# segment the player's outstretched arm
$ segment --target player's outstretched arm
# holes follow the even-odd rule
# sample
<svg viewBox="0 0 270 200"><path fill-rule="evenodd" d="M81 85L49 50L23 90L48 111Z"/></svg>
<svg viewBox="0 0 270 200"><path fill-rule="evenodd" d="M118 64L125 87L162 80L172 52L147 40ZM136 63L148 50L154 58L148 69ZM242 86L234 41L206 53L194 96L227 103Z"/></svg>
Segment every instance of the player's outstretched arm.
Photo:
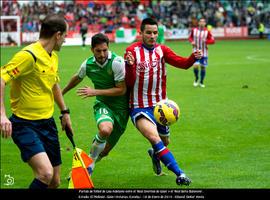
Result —
<svg viewBox="0 0 270 200"><path fill-rule="evenodd" d="M70 80L68 84L64 87L62 91L62 95L63 95L73 88L77 86L83 79L80 79L78 75L77 74L73 76Z"/></svg>
<svg viewBox="0 0 270 200"><path fill-rule="evenodd" d="M187 69L191 67L193 65L197 58L195 56L193 52L189 57L183 57L176 54L170 48L166 46L162 46L162 48L164 56L165 62L173 66L178 68Z"/></svg>

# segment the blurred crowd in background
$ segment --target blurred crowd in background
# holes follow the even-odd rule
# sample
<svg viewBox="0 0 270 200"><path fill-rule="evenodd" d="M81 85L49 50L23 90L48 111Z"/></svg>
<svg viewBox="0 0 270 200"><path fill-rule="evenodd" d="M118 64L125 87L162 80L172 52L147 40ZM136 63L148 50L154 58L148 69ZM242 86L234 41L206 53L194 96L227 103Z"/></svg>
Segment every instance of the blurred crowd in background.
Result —
<svg viewBox="0 0 270 200"><path fill-rule="evenodd" d="M70 1L21 1L17 0L9 1L5 0L1 2L1 16L10 15L14 15L21 16L22 32L35 32L39 31L39 25L41 20L49 13L60 13L64 15L70 26L70 30L79 31L82 24L88 24L88 30L93 31L101 31L110 33L120 27L129 28L138 28L139 22L146 17L154 17L168 28L188 28L197 26L199 17L205 16L208 24L214 27L229 27L248 26L249 30L255 27L258 27L259 23L263 23L265 27L270 27L270 0L206 0L175 1L163 0L141 0L125 1L121 0L81 1L76 0Z"/></svg>

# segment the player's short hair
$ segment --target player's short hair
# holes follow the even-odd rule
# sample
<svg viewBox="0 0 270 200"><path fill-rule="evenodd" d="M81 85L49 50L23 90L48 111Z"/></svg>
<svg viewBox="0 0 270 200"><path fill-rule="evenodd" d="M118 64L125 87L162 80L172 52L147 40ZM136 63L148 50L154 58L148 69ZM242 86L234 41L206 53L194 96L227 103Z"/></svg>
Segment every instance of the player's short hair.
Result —
<svg viewBox="0 0 270 200"><path fill-rule="evenodd" d="M44 39L51 38L56 32L60 31L62 34L67 31L67 25L65 20L64 17L57 14L50 14L49 16L48 14L42 22L41 27L40 34L39 38L46 38Z"/></svg>
<svg viewBox="0 0 270 200"><path fill-rule="evenodd" d="M108 39L107 35L101 33L97 33L99 34L96 34L92 37L91 42L91 48L93 48L98 45L101 44L106 43L108 47L109 45L109 37Z"/></svg>
<svg viewBox="0 0 270 200"><path fill-rule="evenodd" d="M158 26L158 25L157 21L152 18L145 18L142 22L140 28L141 31L143 32L145 28L145 25L154 25Z"/></svg>

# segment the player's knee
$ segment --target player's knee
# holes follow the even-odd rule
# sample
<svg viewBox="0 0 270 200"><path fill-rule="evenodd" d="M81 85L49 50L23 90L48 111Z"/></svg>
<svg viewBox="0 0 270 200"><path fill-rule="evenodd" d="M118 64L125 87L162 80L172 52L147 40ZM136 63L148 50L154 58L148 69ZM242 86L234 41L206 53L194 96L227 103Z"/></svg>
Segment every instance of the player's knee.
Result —
<svg viewBox="0 0 270 200"><path fill-rule="evenodd" d="M47 183L48 185L52 182L53 176L53 168L49 168L45 170L44 170L38 174L38 179L42 181L43 182Z"/></svg>
<svg viewBox="0 0 270 200"><path fill-rule="evenodd" d="M112 127L108 126L104 126L100 128L100 135L104 137L108 137L111 133L113 129Z"/></svg>
<svg viewBox="0 0 270 200"><path fill-rule="evenodd" d="M150 135L148 135L148 140L149 140L151 144L155 144L159 142L160 141L160 137L158 135L152 134Z"/></svg>

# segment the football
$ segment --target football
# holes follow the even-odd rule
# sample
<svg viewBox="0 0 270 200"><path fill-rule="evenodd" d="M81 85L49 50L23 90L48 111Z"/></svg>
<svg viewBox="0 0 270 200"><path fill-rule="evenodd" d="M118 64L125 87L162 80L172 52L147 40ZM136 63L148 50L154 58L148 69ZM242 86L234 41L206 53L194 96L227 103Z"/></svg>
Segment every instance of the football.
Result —
<svg viewBox="0 0 270 200"><path fill-rule="evenodd" d="M167 126L169 126L173 124L178 120L180 115L180 111L179 107L174 101L170 100L160 100L162 101L158 102L154 108L154 116L157 122L162 125Z"/></svg>

